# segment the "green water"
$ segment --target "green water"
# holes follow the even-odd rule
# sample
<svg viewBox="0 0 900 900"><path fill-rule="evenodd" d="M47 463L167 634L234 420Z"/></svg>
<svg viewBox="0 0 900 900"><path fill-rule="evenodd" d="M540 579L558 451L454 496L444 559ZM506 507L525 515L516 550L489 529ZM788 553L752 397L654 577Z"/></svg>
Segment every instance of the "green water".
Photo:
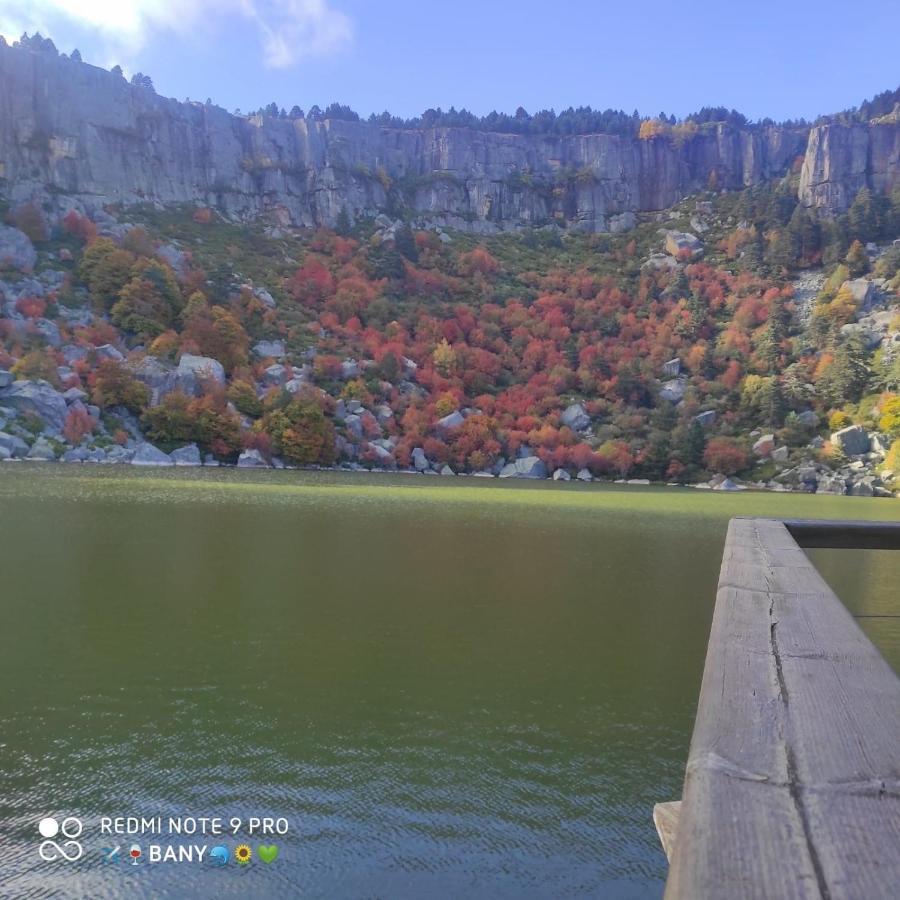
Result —
<svg viewBox="0 0 900 900"><path fill-rule="evenodd" d="M653 803L680 796L727 519L733 515L899 519L900 505L889 501L768 494L721 495L680 490L285 472L135 470L0 465L0 679L0 895L28 897L659 897L667 868L649 816ZM289 834L264 839L280 848L271 864L147 863L150 843L259 844L244 831L220 838L142 837L143 863L102 863L101 816L287 817ZM869 615L895 612L899 553L819 553L815 561L852 609ZM41 860L36 823L45 815L81 817L84 855L75 862ZM900 661L900 636L889 618L860 619L896 667Z"/></svg>

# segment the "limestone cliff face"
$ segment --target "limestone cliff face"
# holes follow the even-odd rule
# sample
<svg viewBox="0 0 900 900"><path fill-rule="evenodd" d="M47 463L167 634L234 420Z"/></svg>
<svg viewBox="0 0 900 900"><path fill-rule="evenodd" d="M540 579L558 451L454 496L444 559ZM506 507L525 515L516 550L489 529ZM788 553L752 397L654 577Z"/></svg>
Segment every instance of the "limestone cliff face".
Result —
<svg viewBox="0 0 900 900"><path fill-rule="evenodd" d="M859 189L866 186L878 191L889 192L900 182L900 123L893 121L880 123L828 124L811 129L802 168L799 193L804 206L817 208L830 215L844 211L850 204Z"/></svg>
<svg viewBox="0 0 900 900"><path fill-rule="evenodd" d="M102 69L44 52L0 46L0 194L15 202L39 196L62 207L73 204L89 208L108 203L185 203L213 206L238 219L268 214L278 221L300 225L334 225L343 208L353 217L404 208L419 219L480 232L553 222L594 232L629 227L636 212L664 209L712 182L723 188L738 189L784 173L803 152L810 159L806 129L710 127L680 146L667 139L641 140L604 134L536 137L448 128L402 130L337 120L316 121L237 117L216 106L169 100ZM857 161L851 152L852 163L840 167L844 194L829 187L818 206L839 205L854 183ZM824 143L819 168L827 171L830 151ZM859 141L873 143L864 126Z"/></svg>

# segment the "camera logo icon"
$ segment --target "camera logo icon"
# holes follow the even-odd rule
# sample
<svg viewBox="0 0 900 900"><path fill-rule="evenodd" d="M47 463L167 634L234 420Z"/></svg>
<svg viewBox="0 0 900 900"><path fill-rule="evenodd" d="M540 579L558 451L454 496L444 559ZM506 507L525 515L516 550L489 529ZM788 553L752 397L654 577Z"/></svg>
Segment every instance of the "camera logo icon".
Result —
<svg viewBox="0 0 900 900"><path fill-rule="evenodd" d="M82 822L77 817L66 817L60 822L52 817L45 817L38 823L38 831L44 839L40 845L39 852L41 859L48 862L60 859L70 862L78 860L83 854L82 844L75 839L81 836L83 828ZM54 840L61 834L65 840Z"/></svg>

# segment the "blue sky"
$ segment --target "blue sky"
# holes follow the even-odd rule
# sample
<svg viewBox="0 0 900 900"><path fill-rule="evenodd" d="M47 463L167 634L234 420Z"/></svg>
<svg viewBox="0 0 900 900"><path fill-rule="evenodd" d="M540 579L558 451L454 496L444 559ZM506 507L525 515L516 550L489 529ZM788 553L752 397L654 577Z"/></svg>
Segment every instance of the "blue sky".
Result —
<svg viewBox="0 0 900 900"><path fill-rule="evenodd" d="M706 104L735 107L750 117L807 118L852 106L882 90L897 87L900 76L894 37L900 30L900 5L894 0L849 3L841 0L732 3L704 0L624 2L465 0L438 3L425 0L67 0L0 0L0 32L9 39L38 28L66 53L77 45L86 61L150 74L160 93L180 99L210 99L229 109L252 110L273 100L286 108L341 101L364 115L385 109L407 117L430 107L466 107L477 113L585 105L684 115Z"/></svg>

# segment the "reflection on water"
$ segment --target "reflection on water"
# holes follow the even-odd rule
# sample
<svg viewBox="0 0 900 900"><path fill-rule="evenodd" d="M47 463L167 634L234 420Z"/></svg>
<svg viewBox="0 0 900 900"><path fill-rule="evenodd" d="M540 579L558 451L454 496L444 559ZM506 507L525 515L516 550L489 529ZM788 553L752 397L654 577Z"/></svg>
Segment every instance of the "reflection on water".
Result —
<svg viewBox="0 0 900 900"><path fill-rule="evenodd" d="M2 612L0 643L0 892L3 896L154 897L285 896L659 897L666 868L649 815L653 803L680 795L727 518L734 514L877 516L894 512L885 502L767 495L726 499L688 492L493 485L292 473L144 473L29 468L0 466ZM275 862L216 868L200 864L104 865L100 860L99 816L154 815L287 816L291 824ZM84 817L86 854L75 864L40 861L35 823L49 813ZM870 564L857 557L840 566L861 609L892 601L890 578L867 580Z"/></svg>

